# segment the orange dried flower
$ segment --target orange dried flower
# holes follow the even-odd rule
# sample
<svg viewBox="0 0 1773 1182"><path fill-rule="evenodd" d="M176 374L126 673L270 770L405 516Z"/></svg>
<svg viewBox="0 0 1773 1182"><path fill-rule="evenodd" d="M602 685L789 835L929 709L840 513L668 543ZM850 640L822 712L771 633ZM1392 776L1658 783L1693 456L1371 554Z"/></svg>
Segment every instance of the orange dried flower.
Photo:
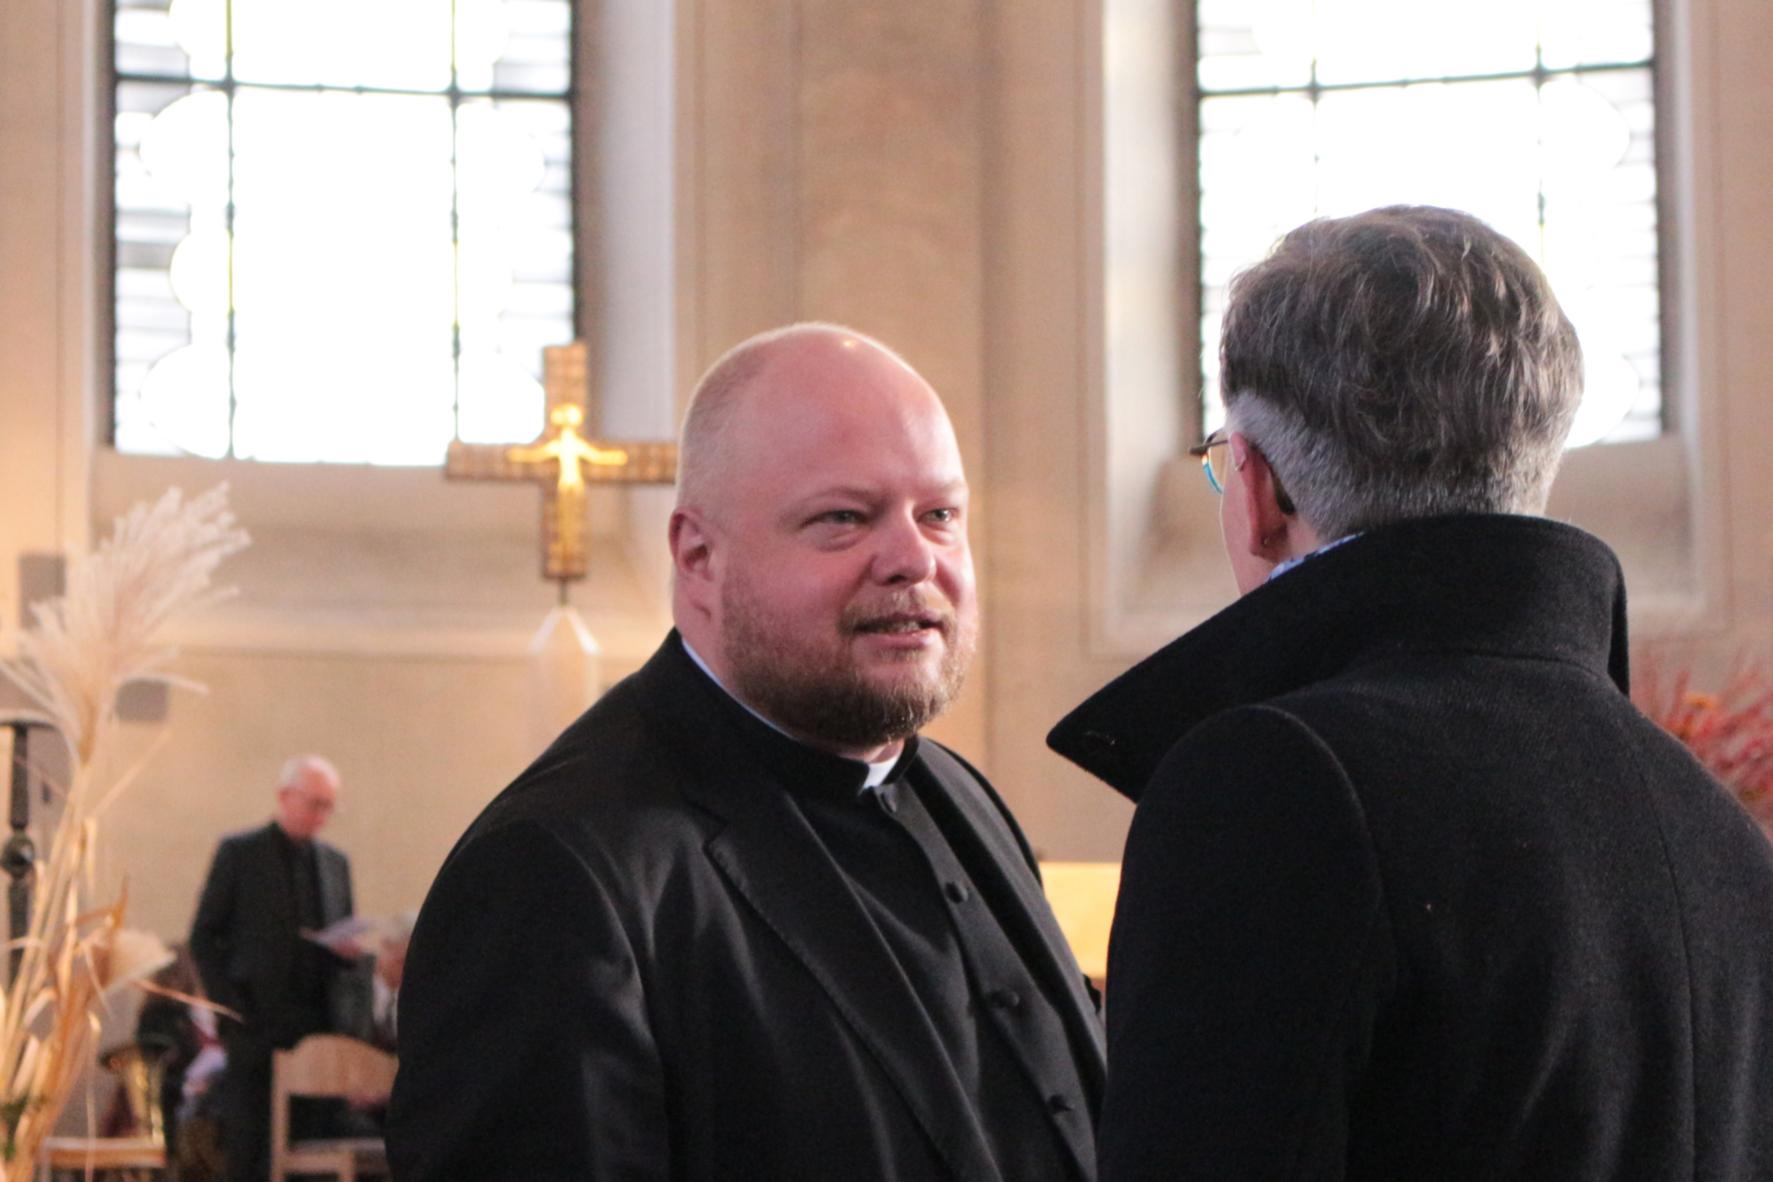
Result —
<svg viewBox="0 0 1773 1182"><path fill-rule="evenodd" d="M1633 701L1653 720L1685 744L1702 765L1726 786L1768 835L1773 840L1773 679L1753 660L1739 657L1721 689L1714 693L1691 688L1691 670L1669 671L1655 658L1639 658L1634 676Z"/></svg>

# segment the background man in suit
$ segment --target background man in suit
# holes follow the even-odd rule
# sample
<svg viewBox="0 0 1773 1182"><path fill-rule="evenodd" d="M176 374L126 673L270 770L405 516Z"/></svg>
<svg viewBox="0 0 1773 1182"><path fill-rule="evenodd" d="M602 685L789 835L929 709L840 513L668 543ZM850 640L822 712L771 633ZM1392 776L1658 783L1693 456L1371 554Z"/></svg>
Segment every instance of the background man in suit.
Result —
<svg viewBox="0 0 1773 1182"><path fill-rule="evenodd" d="M365 1032L368 1018L368 980L353 962L360 950L347 942L336 954L303 936L353 914L350 867L344 854L317 838L336 806L340 785L337 770L325 758L309 755L288 760L279 775L274 821L262 827L225 838L216 851L193 921L190 947L210 999L239 1013L239 1022L223 1018L219 1028L227 1054L221 1109L231 1178L246 1180L263 1179L268 1169L271 1056L311 1033L323 1031Z"/></svg>
<svg viewBox="0 0 1773 1182"><path fill-rule="evenodd" d="M1222 337L1227 426L1205 442L1240 600L1101 691L1052 732L1053 745L1137 800L1109 956L1109 1084L1100 1136L1103 1182L1143 1179L1766 1179L1773 1176L1773 853L1750 821L1681 748L1629 704L1623 582L1614 555L1598 540L1540 513L1582 388L1580 347L1541 273L1520 249L1469 215L1428 208L1393 208L1301 226L1233 284Z"/></svg>
<svg viewBox="0 0 1773 1182"><path fill-rule="evenodd" d="M916 732L952 700L974 648L977 610L967 533L967 489L953 432L936 394L905 362L876 341L834 326L799 325L744 342L701 381L684 425L678 504L670 526L677 628L642 670L615 687L488 808L450 855L421 912L401 993L400 1070L389 1120L390 1159L401 1182L561 1179L990 1180L1090 1179L1101 1068L1095 1008L1042 896L1029 851L995 791L960 758Z"/></svg>

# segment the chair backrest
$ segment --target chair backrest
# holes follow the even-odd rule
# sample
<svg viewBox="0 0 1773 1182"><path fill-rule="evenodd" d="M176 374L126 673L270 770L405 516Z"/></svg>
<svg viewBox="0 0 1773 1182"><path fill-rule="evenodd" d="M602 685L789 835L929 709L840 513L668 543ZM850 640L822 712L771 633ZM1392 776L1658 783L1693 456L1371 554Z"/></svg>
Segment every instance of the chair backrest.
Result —
<svg viewBox="0 0 1773 1182"><path fill-rule="evenodd" d="M272 1116L272 1143L274 1158L289 1145L289 1099L294 1096L325 1097L386 1096L391 1090L396 1069L396 1057L361 1040L338 1034L318 1034L306 1036L293 1049L275 1052L273 1063Z"/></svg>
<svg viewBox="0 0 1773 1182"><path fill-rule="evenodd" d="M359 1039L337 1034L317 1034L304 1037L293 1049L276 1052L274 1063L274 1089L285 1098L292 1096L340 1097L385 1094L391 1089L396 1069L396 1057Z"/></svg>

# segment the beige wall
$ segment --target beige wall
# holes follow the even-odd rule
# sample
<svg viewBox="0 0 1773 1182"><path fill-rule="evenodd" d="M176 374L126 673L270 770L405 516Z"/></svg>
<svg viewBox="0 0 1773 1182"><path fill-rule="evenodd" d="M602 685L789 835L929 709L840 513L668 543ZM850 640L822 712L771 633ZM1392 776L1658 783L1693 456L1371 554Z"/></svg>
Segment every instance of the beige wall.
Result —
<svg viewBox="0 0 1773 1182"><path fill-rule="evenodd" d="M327 836L352 855L358 909L365 915L384 916L417 906L433 869L489 796L531 758L525 729L509 724L526 691L526 667L517 660L359 658L294 654L235 655L202 652L180 661L180 670L208 685L208 695L177 694L169 712L169 738L138 788L123 796L107 820L108 871L129 876L133 923L170 934L187 926L217 834L262 824L270 817L274 779L283 754L318 746L339 766L345 788ZM131 727L131 745L142 742L144 727Z"/></svg>
<svg viewBox="0 0 1773 1182"><path fill-rule="evenodd" d="M978 676L938 733L984 765L1051 856L1114 857L1127 808L1044 750L1044 731L1077 700L1227 594L1208 527L1163 516L1164 471L1148 474L1129 503L1114 502L1113 420L1139 425L1142 413L1107 387L1101 338L1100 11L1094 0L917 0L865 5L836 0L678 0L674 193L659 251L588 250L623 266L669 268L673 356L659 361L678 400L700 365L748 331L804 316L847 320L900 346L947 395L978 494L977 531L989 632ZM413 905L460 827L529 757L523 643L551 597L533 575L534 496L526 489L444 489L424 473L259 471L225 466L259 546L223 572L243 587L240 600L182 633L182 671L210 684L210 697L173 696L168 743L112 819L112 871L128 870L138 920L170 935L182 932L214 838L267 816L270 777L284 755L317 748L340 762L347 794L333 834L354 858L365 913ZM1679 78L1677 188L1683 435L1646 482L1629 470L1584 477L1600 501L1572 503L1670 595L1638 627L1694 635L1710 654L1768 639L1773 433L1773 224L1763 215L1773 180L1773 10L1759 0L1695 0L1682 7L1667 70ZM89 520L171 481L196 491L215 469L199 464L128 463L88 447L96 397L91 193L96 191L90 20L73 0L5 0L0 14L0 548L0 652L16 644L16 557L85 546ZM604 642L611 676L639 662L662 633L662 493L602 498L597 525L598 576L574 595ZM611 190L623 160L595 160L604 222L645 217ZM596 328L616 323L622 288L605 284L589 300Z"/></svg>

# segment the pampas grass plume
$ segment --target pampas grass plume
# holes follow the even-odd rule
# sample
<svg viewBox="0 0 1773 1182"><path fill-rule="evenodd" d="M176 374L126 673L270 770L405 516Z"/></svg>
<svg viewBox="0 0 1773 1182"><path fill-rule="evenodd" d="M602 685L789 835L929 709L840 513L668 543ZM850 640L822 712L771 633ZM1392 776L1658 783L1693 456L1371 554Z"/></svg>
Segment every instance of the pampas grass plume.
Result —
<svg viewBox="0 0 1773 1182"><path fill-rule="evenodd" d="M0 1182L31 1178L42 1142L55 1124L89 1058L107 990L140 980L171 957L157 936L123 928L127 896L96 906L90 901L101 816L107 804L141 772L141 760L113 780L98 783L117 724L116 695L128 684L144 681L189 685L166 671L174 652L155 640L171 616L213 603L230 592L211 586L217 565L249 543L229 508L225 484L187 501L178 489L129 510L98 549L71 565L66 594L33 608L33 624L21 634L18 658L0 662L0 673L26 694L67 746L69 773L44 846L48 852L34 868L34 896L28 931L7 944L20 958L0 1004Z"/></svg>

